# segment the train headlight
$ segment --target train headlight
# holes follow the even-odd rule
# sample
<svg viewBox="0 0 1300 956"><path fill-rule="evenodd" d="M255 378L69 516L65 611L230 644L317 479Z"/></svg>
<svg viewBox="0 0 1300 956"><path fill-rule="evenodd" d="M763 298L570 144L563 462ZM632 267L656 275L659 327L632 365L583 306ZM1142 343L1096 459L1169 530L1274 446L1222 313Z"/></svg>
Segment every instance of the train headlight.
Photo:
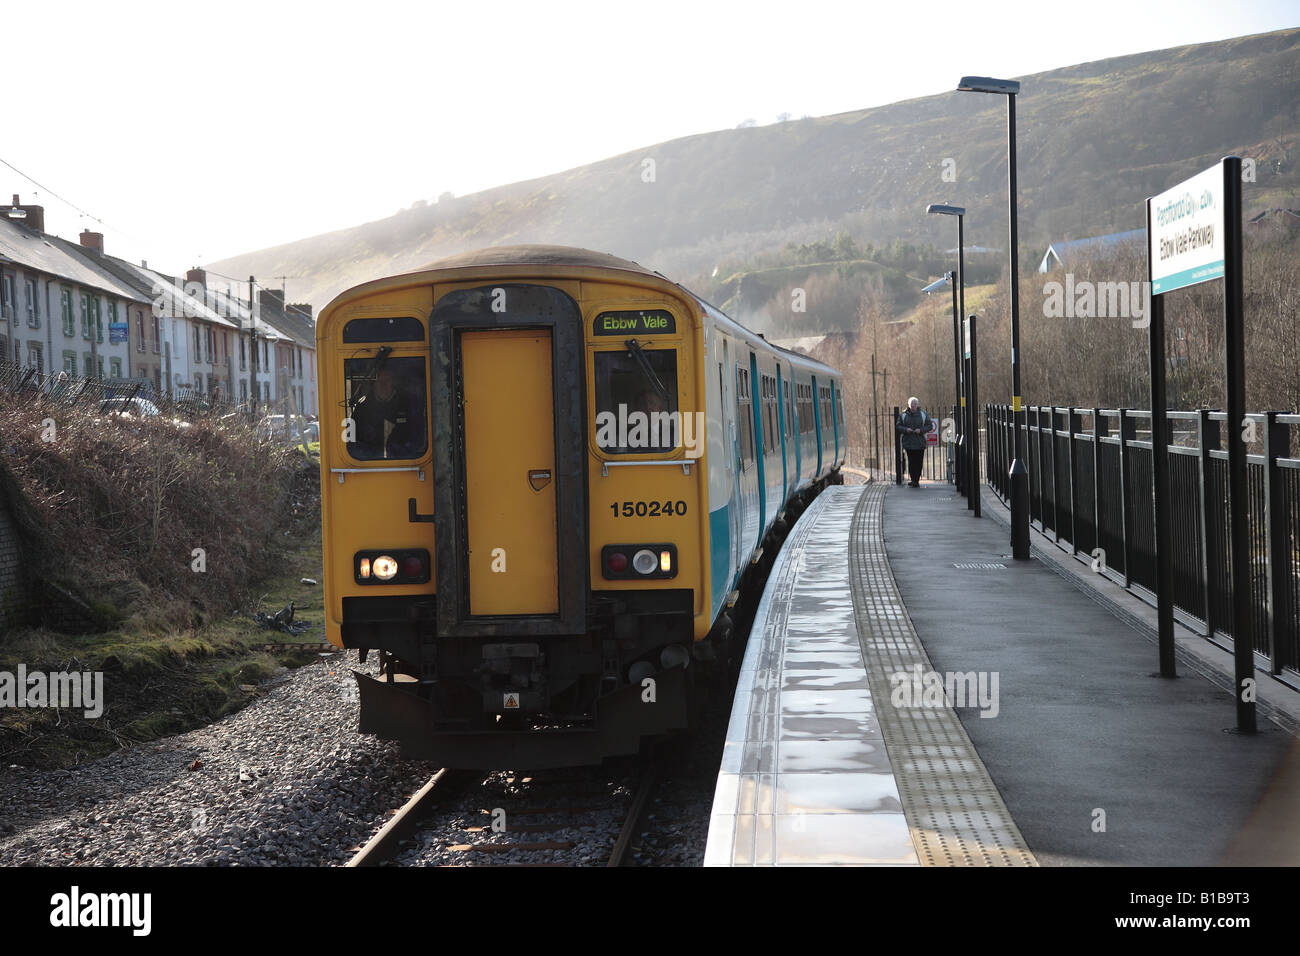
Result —
<svg viewBox="0 0 1300 956"><path fill-rule="evenodd" d="M615 544L603 546L601 552L601 573L606 580L670 579L676 577L678 572L678 555L676 546L670 543L639 543L635 544Z"/></svg>
<svg viewBox="0 0 1300 956"><path fill-rule="evenodd" d="M386 549L359 552L354 555L354 579L357 584L373 586L378 585L422 584L430 581L430 563L429 552L425 549Z"/></svg>
<svg viewBox="0 0 1300 956"><path fill-rule="evenodd" d="M634 568L640 575L648 575L653 573L658 569L659 563L658 557L654 552L647 549L641 549L634 554L632 562Z"/></svg>

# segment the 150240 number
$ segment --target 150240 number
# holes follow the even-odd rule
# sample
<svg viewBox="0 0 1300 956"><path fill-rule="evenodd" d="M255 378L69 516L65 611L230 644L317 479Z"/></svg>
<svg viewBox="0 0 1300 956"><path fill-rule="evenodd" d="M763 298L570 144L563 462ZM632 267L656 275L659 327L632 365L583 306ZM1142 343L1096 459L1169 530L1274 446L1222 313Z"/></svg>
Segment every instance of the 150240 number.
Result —
<svg viewBox="0 0 1300 956"><path fill-rule="evenodd" d="M682 500L673 501L669 500L657 501L625 501L611 503L611 509L616 517L648 517L682 515L687 514L687 503Z"/></svg>

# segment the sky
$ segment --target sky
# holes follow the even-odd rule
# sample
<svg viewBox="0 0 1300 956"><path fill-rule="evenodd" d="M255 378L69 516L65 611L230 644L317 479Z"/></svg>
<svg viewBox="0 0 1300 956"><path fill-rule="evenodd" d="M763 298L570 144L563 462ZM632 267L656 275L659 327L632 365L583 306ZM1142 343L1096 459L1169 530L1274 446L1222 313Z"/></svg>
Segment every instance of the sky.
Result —
<svg viewBox="0 0 1300 956"><path fill-rule="evenodd" d="M791 116L824 115L951 91L962 74L1014 77L1108 57L1300 26L1300 0L1143 2L1131 0L882 3L875 0L716 3L636 0L499 2L230 2L202 4L125 2L22 4L6 8L3 65L7 92L0 146L0 200L16 193L46 207L46 231L74 239L83 228L104 232L107 252L170 272L384 217L448 191L458 195L568 169L677 137Z"/></svg>

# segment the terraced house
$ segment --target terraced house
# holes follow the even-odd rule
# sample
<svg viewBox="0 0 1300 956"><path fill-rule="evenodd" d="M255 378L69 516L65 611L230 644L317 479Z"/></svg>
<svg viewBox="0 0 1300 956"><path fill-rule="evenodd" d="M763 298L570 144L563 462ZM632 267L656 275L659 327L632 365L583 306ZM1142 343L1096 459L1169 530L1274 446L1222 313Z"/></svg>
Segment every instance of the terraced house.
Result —
<svg viewBox="0 0 1300 956"><path fill-rule="evenodd" d="M314 414L316 403L314 332L310 305L285 305L281 292L262 292L259 304L272 318L267 322L226 289L210 289L206 272L195 267L182 279L106 254L103 233L83 230L77 243L44 232L44 209L38 205L22 205L16 195L9 206L0 205L0 295L4 307L0 323L0 362L106 380L139 382L148 394L196 395L223 401L270 405L292 393L300 411Z"/></svg>
<svg viewBox="0 0 1300 956"><path fill-rule="evenodd" d="M15 194L12 204L0 206L0 355L7 362L51 372L58 370L94 378L124 378L130 375L129 311L134 307L149 309L151 300L101 268L68 250L66 242L44 233L44 209L37 205L22 205Z"/></svg>

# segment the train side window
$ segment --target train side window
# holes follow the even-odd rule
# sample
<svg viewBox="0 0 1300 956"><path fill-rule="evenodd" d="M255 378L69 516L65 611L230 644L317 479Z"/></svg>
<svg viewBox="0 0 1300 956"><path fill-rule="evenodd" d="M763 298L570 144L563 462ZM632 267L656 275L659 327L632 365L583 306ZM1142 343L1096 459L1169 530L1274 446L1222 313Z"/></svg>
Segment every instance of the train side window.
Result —
<svg viewBox="0 0 1300 956"><path fill-rule="evenodd" d="M604 452L610 454L638 454L672 451L678 444L678 401L677 354L675 349L646 349L638 345L635 350L601 351L594 354L596 445Z"/></svg>
<svg viewBox="0 0 1300 956"><path fill-rule="evenodd" d="M754 426L752 404L752 397L750 393L749 372L738 364L736 368L737 384L737 415L740 420L739 425L742 465L746 462L753 462L755 455Z"/></svg>
<svg viewBox="0 0 1300 956"><path fill-rule="evenodd" d="M382 354L377 357L344 359L344 415L352 422L351 436L353 440L346 443L347 452L355 460L413 460L423 456L428 448L427 392L424 359L420 357L392 357Z"/></svg>

